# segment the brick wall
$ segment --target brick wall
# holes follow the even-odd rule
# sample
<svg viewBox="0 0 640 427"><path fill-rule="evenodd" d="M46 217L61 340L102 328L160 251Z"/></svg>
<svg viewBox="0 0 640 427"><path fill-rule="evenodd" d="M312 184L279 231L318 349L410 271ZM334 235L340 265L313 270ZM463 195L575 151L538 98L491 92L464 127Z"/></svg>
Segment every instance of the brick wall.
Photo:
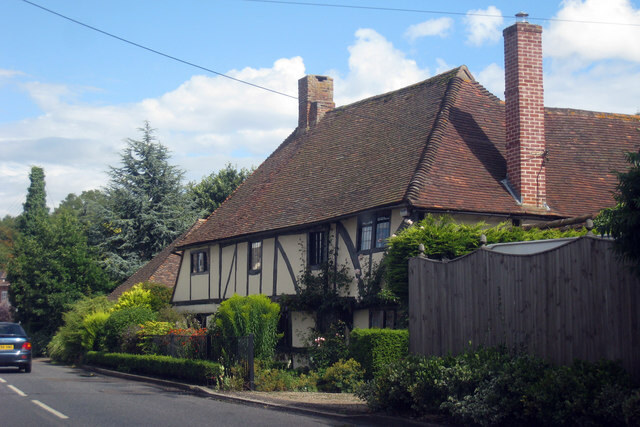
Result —
<svg viewBox="0 0 640 427"><path fill-rule="evenodd" d="M523 205L546 208L545 168L544 161L545 155L543 76L542 71L542 27L524 22L520 22L504 30L505 68L506 149L507 157L507 177L512 188L520 197Z"/></svg>

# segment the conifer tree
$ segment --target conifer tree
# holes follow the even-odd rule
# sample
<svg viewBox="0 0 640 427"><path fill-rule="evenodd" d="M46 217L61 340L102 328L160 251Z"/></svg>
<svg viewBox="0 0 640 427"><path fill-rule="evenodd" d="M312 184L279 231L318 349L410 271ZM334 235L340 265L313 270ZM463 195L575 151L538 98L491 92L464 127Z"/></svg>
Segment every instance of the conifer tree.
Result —
<svg viewBox="0 0 640 427"><path fill-rule="evenodd" d="M141 140L127 139L127 145L121 155L121 166L109 168L110 182L104 192L107 199L100 215L100 230L103 237L101 245L106 257L106 269L114 280L121 281L133 274L140 265L149 260L168 245L196 220L197 216L193 204L186 194L182 181L184 172L169 163L169 150L155 139L154 131L146 121L143 127L138 130L143 134Z"/></svg>

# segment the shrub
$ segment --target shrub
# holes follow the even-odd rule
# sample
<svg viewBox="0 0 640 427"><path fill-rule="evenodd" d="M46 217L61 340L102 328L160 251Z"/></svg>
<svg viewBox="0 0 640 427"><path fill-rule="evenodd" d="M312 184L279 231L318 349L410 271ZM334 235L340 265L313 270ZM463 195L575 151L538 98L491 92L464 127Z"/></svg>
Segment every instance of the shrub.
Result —
<svg viewBox="0 0 640 427"><path fill-rule="evenodd" d="M402 413L412 410L413 400L411 390L415 387L417 362L420 359L410 356L404 359L393 362L381 369L378 376L371 380L363 384L360 388L356 389L356 395L360 398L366 401L368 406L375 411L384 410L388 412L397 412Z"/></svg>
<svg viewBox="0 0 640 427"><path fill-rule="evenodd" d="M81 336L83 349L87 351L94 350L104 350L105 342L104 328L107 321L110 316L110 313L103 311L96 311L96 312L86 315L83 320L82 325Z"/></svg>
<svg viewBox="0 0 640 427"><path fill-rule="evenodd" d="M351 332L349 349L352 357L361 364L364 369L367 378L371 378L377 374L381 369L391 363L407 356L408 352L409 339L408 330L396 330L371 328L373 329L355 329Z"/></svg>
<svg viewBox="0 0 640 427"><path fill-rule="evenodd" d="M257 359L267 359L273 356L279 336L277 329L280 316L280 306L264 295L251 295L244 297L236 295L221 303L216 315L216 324L225 339L244 336L254 334L254 354Z"/></svg>
<svg viewBox="0 0 640 427"><path fill-rule="evenodd" d="M330 326L325 334L315 331L311 334L308 345L308 350L312 367L317 370L323 370L334 364L342 359L346 359L348 355L348 351L345 334L345 323L341 321L337 321Z"/></svg>
<svg viewBox="0 0 640 427"><path fill-rule="evenodd" d="M141 306L139 307L133 307L125 308L112 312L109 318L105 324L105 343L108 350L113 351L118 351L121 347L121 341L122 335L130 325L139 325L147 321L156 319L156 314L147 307Z"/></svg>
<svg viewBox="0 0 640 427"><path fill-rule="evenodd" d="M155 282L142 282L141 285L142 289L149 291L150 295L150 301L149 299L150 308L155 312L159 312L165 308L170 307L170 303L172 295L172 289L163 284Z"/></svg>
<svg viewBox="0 0 640 427"><path fill-rule="evenodd" d="M359 363L353 359L345 360L341 359L326 369L318 384L318 389L321 391L337 393L346 392L353 392L359 388L362 384L364 376L364 371Z"/></svg>
<svg viewBox="0 0 640 427"><path fill-rule="evenodd" d="M119 298L113 309L116 311L133 307L144 307L152 309L152 298L151 291L143 288L143 283L137 283L130 290L123 293Z"/></svg>
<svg viewBox="0 0 640 427"><path fill-rule="evenodd" d="M418 415L439 413L451 417L451 421L461 424L500 425L625 425L637 425L640 408L640 390L634 390L629 375L616 363L608 361L593 363L578 361L569 366L554 367L535 356L507 351L503 348L468 351L455 357L409 357L383 368L377 377L363 385L357 393L372 409L400 412L410 411Z"/></svg>
<svg viewBox="0 0 640 427"><path fill-rule="evenodd" d="M212 361L184 359L155 355L136 355L124 353L108 353L91 351L86 354L86 363L125 372L183 380L196 384L215 385L216 379L222 376L224 371L221 365Z"/></svg>
<svg viewBox="0 0 640 427"><path fill-rule="evenodd" d="M265 392L282 391L317 391L317 386L318 376L314 371L306 374L291 370L263 367L262 363L256 361L255 368L255 378L254 382L256 390Z"/></svg>
<svg viewBox="0 0 640 427"><path fill-rule="evenodd" d="M84 324L85 317L96 312L106 312L112 307L113 303L109 301L103 296L91 298L86 297L74 302L71 309L63 314L63 324L58 330L47 347L47 351L49 355L54 361L66 363L73 363L78 361L82 356L86 349L83 344Z"/></svg>

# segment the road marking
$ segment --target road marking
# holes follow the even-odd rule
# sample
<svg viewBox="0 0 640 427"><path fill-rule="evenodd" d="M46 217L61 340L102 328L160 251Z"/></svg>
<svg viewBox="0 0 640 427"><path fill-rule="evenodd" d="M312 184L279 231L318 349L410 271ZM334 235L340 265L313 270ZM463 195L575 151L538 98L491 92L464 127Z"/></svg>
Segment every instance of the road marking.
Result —
<svg viewBox="0 0 640 427"><path fill-rule="evenodd" d="M61 419L68 419L69 417L56 410L37 400L32 400L32 402L39 406L43 409L56 416Z"/></svg>
<svg viewBox="0 0 640 427"><path fill-rule="evenodd" d="M0 383L7 383L5 382L7 381L2 378L0 378Z"/></svg>
<svg viewBox="0 0 640 427"><path fill-rule="evenodd" d="M14 386L12 385L8 385L8 389L9 388L19 395L23 397L24 397L28 396L23 392Z"/></svg>

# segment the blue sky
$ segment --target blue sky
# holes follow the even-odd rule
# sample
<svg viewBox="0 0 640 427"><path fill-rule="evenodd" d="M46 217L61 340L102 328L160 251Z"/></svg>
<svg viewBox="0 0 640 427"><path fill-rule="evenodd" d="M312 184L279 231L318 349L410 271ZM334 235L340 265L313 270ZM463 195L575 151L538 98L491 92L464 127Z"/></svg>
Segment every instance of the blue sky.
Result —
<svg viewBox="0 0 640 427"><path fill-rule="evenodd" d="M503 29L514 23L517 11L529 12L529 21L543 26L545 105L632 114L640 112L640 0L501 1L325 0L280 2L232 0L109 0L31 0L38 5L124 39L217 72L297 97L297 80L308 73L333 76L335 101L338 106L415 83L465 63L480 83L502 99L503 89ZM21 0L2 0L0 8L0 216L20 214L32 164L45 168L49 206L54 207L68 194L105 186L109 165L117 165L127 137L136 138L144 120L149 120L160 141L172 151L172 162L185 171L187 180L196 181L230 162L240 167L259 165L297 125L297 100L251 87L144 50L72 22Z"/></svg>

